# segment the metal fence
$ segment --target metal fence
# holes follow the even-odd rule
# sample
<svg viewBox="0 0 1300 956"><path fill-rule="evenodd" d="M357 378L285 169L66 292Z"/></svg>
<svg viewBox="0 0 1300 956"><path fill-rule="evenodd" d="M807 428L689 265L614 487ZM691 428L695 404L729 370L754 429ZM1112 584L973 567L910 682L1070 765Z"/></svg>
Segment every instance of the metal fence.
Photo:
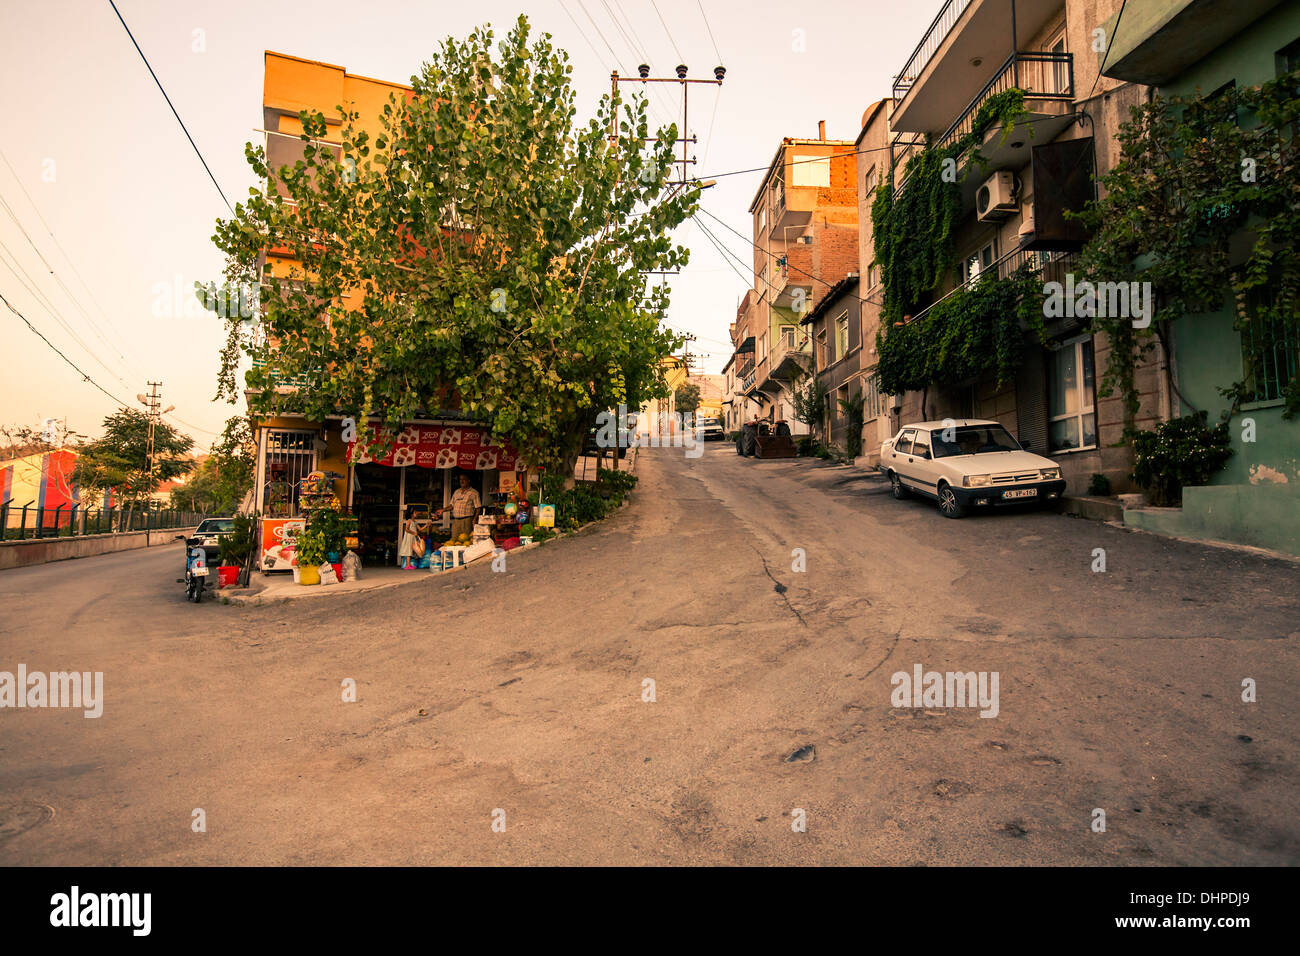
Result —
<svg viewBox="0 0 1300 956"><path fill-rule="evenodd" d="M200 513L168 509L105 508L88 509L75 505L61 505L55 508L41 508L33 502L22 506L10 502L0 505L0 528L4 540L32 539L185 528L194 527L207 516Z"/></svg>

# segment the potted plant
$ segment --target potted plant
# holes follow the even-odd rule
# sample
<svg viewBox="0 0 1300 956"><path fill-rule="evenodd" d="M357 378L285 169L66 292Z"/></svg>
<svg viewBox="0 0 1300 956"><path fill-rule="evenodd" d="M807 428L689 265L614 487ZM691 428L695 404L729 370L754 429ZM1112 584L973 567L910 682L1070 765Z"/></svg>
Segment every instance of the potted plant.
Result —
<svg viewBox="0 0 1300 956"><path fill-rule="evenodd" d="M299 535L295 551L297 564L299 571L299 583L303 585L315 585L320 584L319 565L324 562L327 552L324 534L319 530L307 529Z"/></svg>
<svg viewBox="0 0 1300 956"><path fill-rule="evenodd" d="M231 532L221 537L218 542L219 554L218 581L219 589L237 585L239 573L253 548L253 520L247 516L236 514Z"/></svg>

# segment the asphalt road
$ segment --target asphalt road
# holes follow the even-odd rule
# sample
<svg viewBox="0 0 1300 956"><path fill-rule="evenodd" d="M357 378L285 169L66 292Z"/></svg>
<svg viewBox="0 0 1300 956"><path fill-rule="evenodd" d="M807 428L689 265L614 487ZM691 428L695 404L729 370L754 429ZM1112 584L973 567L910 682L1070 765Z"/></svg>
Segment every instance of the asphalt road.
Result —
<svg viewBox="0 0 1300 956"><path fill-rule="evenodd" d="M923 502L893 502L881 480L822 463L741 461L727 445L694 460L670 448L642 454L634 503L598 528L508 558L505 574L484 566L391 589L266 607L185 604L177 577L179 545L0 573L0 670L104 672L103 717L56 709L0 710L0 864L723 863L758 864L1296 864L1299 860L1300 567L1273 558L1173 541L1043 512L978 515L951 522ZM998 673L998 715L958 706L893 707L891 674L924 670ZM1242 679L1257 680L1257 703L1242 702ZM357 701L343 702L344 680L356 680ZM804 549L806 571L792 570L794 548ZM1106 572L1093 572L1096 548L1105 549ZM1096 809L1105 810L1106 832L1093 832ZM192 828L195 809L205 812L206 833Z"/></svg>

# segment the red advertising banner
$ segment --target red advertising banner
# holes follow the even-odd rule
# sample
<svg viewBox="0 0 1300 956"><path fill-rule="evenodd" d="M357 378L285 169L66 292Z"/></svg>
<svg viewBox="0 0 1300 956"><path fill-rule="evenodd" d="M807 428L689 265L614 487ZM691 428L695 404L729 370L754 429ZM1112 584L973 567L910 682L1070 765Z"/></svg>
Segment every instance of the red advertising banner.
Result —
<svg viewBox="0 0 1300 956"><path fill-rule="evenodd" d="M515 471L519 463L518 451L508 444L492 439L485 428L473 426L410 425L398 434L385 456L371 459L355 441L348 444L348 460L353 464L375 463L391 467L458 468L465 470L498 469L504 471Z"/></svg>

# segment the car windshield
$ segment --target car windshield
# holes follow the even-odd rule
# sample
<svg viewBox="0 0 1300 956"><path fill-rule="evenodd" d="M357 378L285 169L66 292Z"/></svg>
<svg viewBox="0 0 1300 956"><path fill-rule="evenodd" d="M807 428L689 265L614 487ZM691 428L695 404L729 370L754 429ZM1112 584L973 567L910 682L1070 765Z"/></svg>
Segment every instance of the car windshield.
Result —
<svg viewBox="0 0 1300 956"><path fill-rule="evenodd" d="M196 534L204 534L227 533L233 530L233 519L225 518L227 519L206 519L197 527Z"/></svg>
<svg viewBox="0 0 1300 956"><path fill-rule="evenodd" d="M939 458L963 455L1022 450L1019 445L1002 426L963 426L952 429L937 430L931 433L933 456Z"/></svg>

